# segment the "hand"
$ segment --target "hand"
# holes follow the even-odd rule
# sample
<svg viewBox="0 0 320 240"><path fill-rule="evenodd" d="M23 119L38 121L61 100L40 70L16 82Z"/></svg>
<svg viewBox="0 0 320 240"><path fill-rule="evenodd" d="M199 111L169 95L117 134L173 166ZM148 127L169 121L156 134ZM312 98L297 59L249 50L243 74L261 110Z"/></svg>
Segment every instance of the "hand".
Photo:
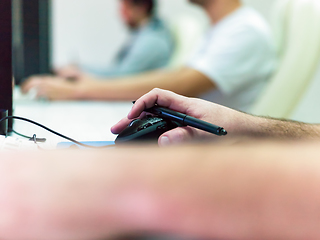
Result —
<svg viewBox="0 0 320 240"><path fill-rule="evenodd" d="M79 68L75 65L69 65L64 67L55 69L55 72L57 76L64 78L69 78L76 79L80 78L83 74Z"/></svg>
<svg viewBox="0 0 320 240"><path fill-rule="evenodd" d="M198 99L184 97L168 91L157 89L155 89L150 92L139 99L135 104L127 117L122 120L110 129L114 134L118 134L125 129L132 120L144 116L143 110L153 107L156 104L160 106L165 107L211 123L225 128L230 133L228 134L234 133L238 130L234 123L239 121L236 119L245 119L247 115L236 111L213 103ZM159 145L162 146L189 141L193 139L212 137L215 135L190 127L180 127L163 134L159 139Z"/></svg>
<svg viewBox="0 0 320 240"><path fill-rule="evenodd" d="M48 76L33 76L35 77L31 77L27 80L23 84L21 87L22 92L26 93L30 91L32 89L36 89L37 91L37 97L41 97L46 98L49 100L67 100L76 99L77 97L77 83L68 81L65 79L60 77Z"/></svg>

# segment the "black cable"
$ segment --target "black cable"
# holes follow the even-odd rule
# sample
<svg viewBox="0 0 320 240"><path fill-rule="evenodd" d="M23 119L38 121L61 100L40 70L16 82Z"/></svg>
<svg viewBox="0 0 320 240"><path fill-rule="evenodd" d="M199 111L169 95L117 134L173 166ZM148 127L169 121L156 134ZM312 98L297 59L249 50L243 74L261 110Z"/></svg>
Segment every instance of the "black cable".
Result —
<svg viewBox="0 0 320 240"><path fill-rule="evenodd" d="M10 116L3 118L0 120L0 125L3 121L11 119L15 119L28 122L33 124L46 130L56 135L74 143L80 146L88 148L98 149L109 148L115 146L115 145L102 146L100 147L92 146L81 143L73 139L63 135L43 125L31 120L25 118L13 116Z"/></svg>

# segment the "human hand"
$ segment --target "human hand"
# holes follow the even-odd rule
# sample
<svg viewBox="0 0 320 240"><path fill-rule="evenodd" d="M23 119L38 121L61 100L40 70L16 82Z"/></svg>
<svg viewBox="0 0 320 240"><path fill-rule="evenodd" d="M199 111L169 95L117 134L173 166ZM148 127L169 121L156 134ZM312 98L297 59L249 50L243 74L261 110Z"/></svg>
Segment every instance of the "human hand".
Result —
<svg viewBox="0 0 320 240"><path fill-rule="evenodd" d="M67 66L55 69L54 71L57 76L64 78L77 79L81 77L83 73L82 74L81 70L75 65L70 64L72 65L67 65Z"/></svg>
<svg viewBox="0 0 320 240"><path fill-rule="evenodd" d="M28 79L21 85L21 89L23 93L28 93L32 89L36 89L37 93L37 97L40 98L40 97L45 98L49 100L69 100L77 98L77 83L68 81L64 78L51 76L33 76Z"/></svg>
<svg viewBox="0 0 320 240"><path fill-rule="evenodd" d="M181 96L169 91L159 89L155 89L150 92L139 99L135 104L126 118L122 119L119 123L112 127L111 131L115 134L118 134L124 130L132 120L144 116L143 110L153 107L156 104L160 106L169 108L196 118L225 128L229 132L229 136L234 134L239 130L234 122L238 122L238 119L244 119L249 116L236 111L213 103L198 99ZM159 145L162 146L179 143L196 139L201 139L215 136L209 133L190 127L179 127L163 134L159 139Z"/></svg>

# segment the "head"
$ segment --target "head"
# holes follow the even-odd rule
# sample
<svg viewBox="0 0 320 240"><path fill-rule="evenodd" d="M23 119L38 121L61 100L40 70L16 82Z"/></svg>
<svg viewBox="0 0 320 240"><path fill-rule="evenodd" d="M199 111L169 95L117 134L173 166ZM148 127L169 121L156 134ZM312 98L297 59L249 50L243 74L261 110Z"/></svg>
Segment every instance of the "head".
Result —
<svg viewBox="0 0 320 240"><path fill-rule="evenodd" d="M155 5L156 5L155 0L121 0L120 3L121 16L123 20L128 27L132 29L138 28L139 27L141 23L150 18L154 15Z"/></svg>
<svg viewBox="0 0 320 240"><path fill-rule="evenodd" d="M221 0L223 1L219 0L189 0L189 2L200 5L201 6L205 7L212 4L216 4L216 3L221 1L222 2L229 4L230 3L239 3L242 1L240 0Z"/></svg>
<svg viewBox="0 0 320 240"><path fill-rule="evenodd" d="M189 2L200 5L201 6L205 7L208 3L209 2L213 0L189 0Z"/></svg>

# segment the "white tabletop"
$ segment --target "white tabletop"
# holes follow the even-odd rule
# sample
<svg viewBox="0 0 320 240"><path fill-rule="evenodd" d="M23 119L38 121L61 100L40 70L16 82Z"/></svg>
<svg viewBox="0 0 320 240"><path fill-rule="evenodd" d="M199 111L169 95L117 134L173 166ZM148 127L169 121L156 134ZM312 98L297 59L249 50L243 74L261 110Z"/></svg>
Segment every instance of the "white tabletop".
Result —
<svg viewBox="0 0 320 240"><path fill-rule="evenodd" d="M27 99L17 98L14 101L14 115L17 116L26 118L38 122L55 131L79 141L112 141L117 137L110 132L110 128L121 119L126 116L132 107L132 103L128 102L57 102L39 101ZM46 138L52 144L56 144L60 142L65 142L65 140L29 123L23 122L19 120L15 120L14 126L14 130L22 134L31 136L36 133L38 138Z"/></svg>

